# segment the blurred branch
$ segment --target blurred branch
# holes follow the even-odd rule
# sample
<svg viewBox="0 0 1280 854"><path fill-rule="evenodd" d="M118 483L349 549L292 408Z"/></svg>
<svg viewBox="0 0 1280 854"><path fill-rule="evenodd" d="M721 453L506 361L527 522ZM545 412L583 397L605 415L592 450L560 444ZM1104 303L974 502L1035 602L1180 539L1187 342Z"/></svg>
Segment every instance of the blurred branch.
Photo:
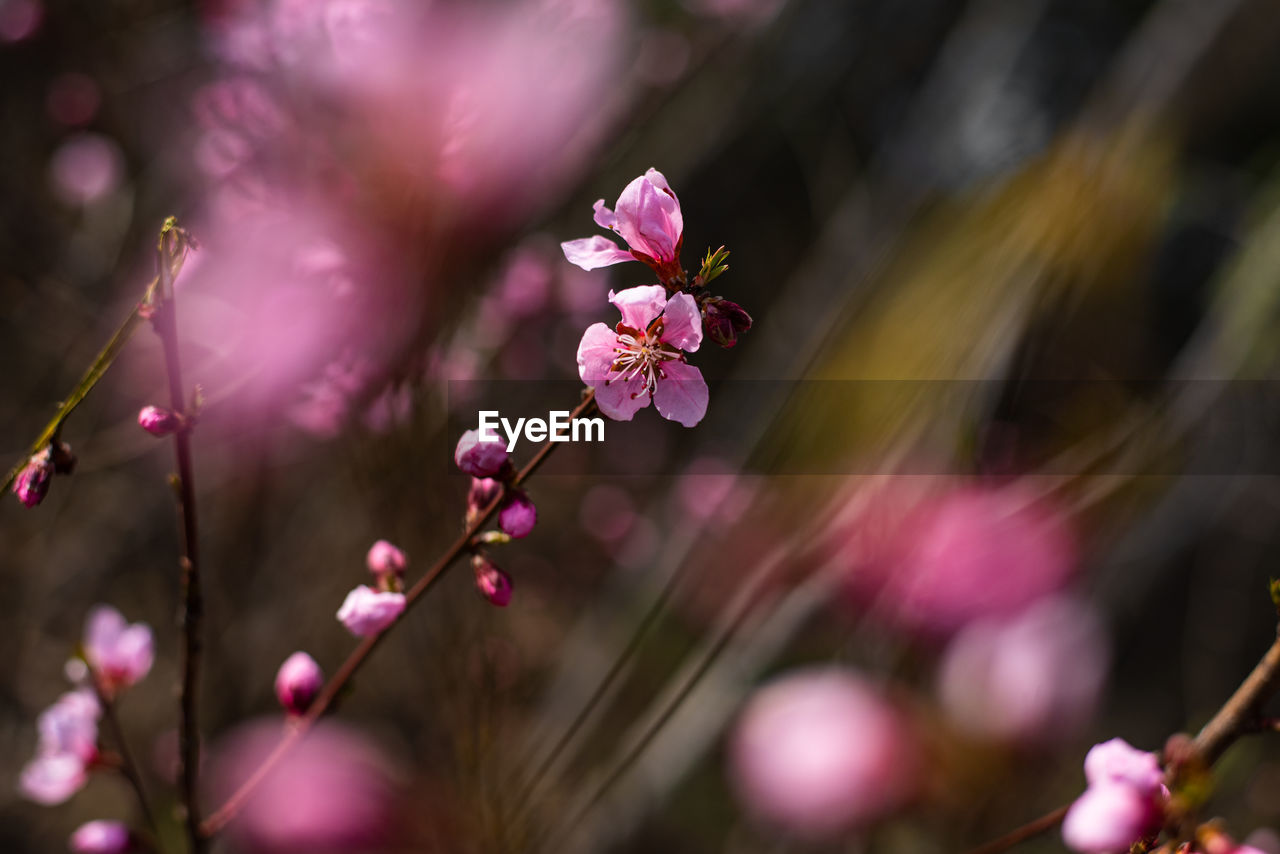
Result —
<svg viewBox="0 0 1280 854"><path fill-rule="evenodd" d="M64 423L106 373L135 331L144 314L143 306L149 305L160 282L158 275L148 284L142 298L123 322L116 330L69 395L58 404L57 412L30 446L28 453L8 472L0 489L0 493L7 492L31 455L37 454L58 438ZM179 266L171 271L170 276L176 275L182 263L178 261Z"/></svg>
<svg viewBox="0 0 1280 854"><path fill-rule="evenodd" d="M102 684L97 673L91 669L89 679L103 712L103 716L111 733L116 750L120 757L120 771L134 792L141 812L147 825L153 834L158 834L158 827L149 803L137 764L130 751L116 712L113 698L109 697L103 689Z"/></svg>
<svg viewBox="0 0 1280 854"><path fill-rule="evenodd" d="M377 634L364 638L350 654L313 702L305 714L292 723L282 739L252 774L199 827L199 834L206 839L220 832L239 812L257 787L275 766L317 722L391 629L402 620L412 605L419 600L455 561L472 547L473 539L495 514L509 490L514 489L529 479L554 451L558 444L547 440L535 455L498 494L406 594L405 610L392 626ZM579 405L570 413L569 421L590 415L595 409L594 389L587 389Z"/></svg>
<svg viewBox="0 0 1280 854"><path fill-rule="evenodd" d="M199 765L198 694L203 606L199 572L197 515L190 438L190 418L182 379L178 340L174 276L192 242L171 216L162 227L157 246L161 304L154 310L153 325L162 342L171 408L183 425L174 432L175 453L177 470L175 488L177 495L183 543L180 565L182 570L183 604L180 623L183 635L182 676L180 695L179 755L180 759L180 793L191 854L200 854L206 847L199 831L198 786Z"/></svg>

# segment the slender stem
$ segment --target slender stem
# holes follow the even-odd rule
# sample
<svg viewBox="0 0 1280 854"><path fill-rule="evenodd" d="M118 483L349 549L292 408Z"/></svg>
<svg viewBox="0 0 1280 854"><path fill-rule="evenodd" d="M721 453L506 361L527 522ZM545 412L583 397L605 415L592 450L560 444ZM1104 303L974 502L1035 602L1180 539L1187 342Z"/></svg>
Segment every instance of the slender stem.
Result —
<svg viewBox="0 0 1280 854"><path fill-rule="evenodd" d="M363 639L329 680L303 716L293 721L276 747L249 777L220 807L210 814L200 827L200 832L205 838L217 834L236 816L256 788L286 753L310 730L393 627L395 622L384 631ZM558 444L548 440L479 515L475 518L423 576L407 591L405 609L395 623L400 622L413 604L422 597L454 562L471 548L473 539L496 513L508 490L526 482L554 451ZM570 414L570 421L590 414L595 409L594 390L588 389L578 406Z"/></svg>
<svg viewBox="0 0 1280 854"><path fill-rule="evenodd" d="M1210 765L1216 762L1231 744L1247 733L1259 731L1259 709L1280 687L1280 630L1276 639L1252 671L1213 717L1200 731L1194 739L1195 750ZM1063 819L1070 805L1064 805L997 839L971 850L967 854L997 854L1058 825Z"/></svg>
<svg viewBox="0 0 1280 854"><path fill-rule="evenodd" d="M138 767L129 748L117 715L113 699L104 691L97 672L90 672L90 680L103 712L103 716L121 761L120 771L133 790L145 821L152 833L158 833L158 827L149 803Z"/></svg>
<svg viewBox="0 0 1280 854"><path fill-rule="evenodd" d="M179 563L182 571L183 601L180 623L183 639L179 740L180 774L180 791L187 837L192 854L199 854L206 849L204 837L199 832L198 782L200 749L197 717L203 607L198 556L198 530L190 436L178 344L177 316L170 251L184 252L179 236L161 233L159 259L162 302L154 318L154 326L162 342L172 410L179 415L183 426L174 433L175 460L177 469L176 486L183 550ZM167 235L173 243L166 244Z"/></svg>

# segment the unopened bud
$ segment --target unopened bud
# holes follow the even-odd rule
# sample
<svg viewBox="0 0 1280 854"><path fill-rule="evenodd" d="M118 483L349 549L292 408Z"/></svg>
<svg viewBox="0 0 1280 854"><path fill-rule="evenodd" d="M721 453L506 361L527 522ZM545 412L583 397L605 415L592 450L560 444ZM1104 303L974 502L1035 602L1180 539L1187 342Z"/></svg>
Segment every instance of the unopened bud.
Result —
<svg viewBox="0 0 1280 854"><path fill-rule="evenodd" d="M475 573L475 580L477 589L484 598L492 604L498 607L505 607L509 604L512 594L512 583L510 577L486 558L477 554L472 560L473 569Z"/></svg>
<svg viewBox="0 0 1280 854"><path fill-rule="evenodd" d="M291 714L299 715L304 714L323 686L323 673L314 659L304 652L299 651L290 656L280 667L275 682L276 695L282 706Z"/></svg>
<svg viewBox="0 0 1280 854"><path fill-rule="evenodd" d="M181 417L176 413L170 410L154 406L146 406L141 409L138 415L138 424L151 435L161 437L169 435L176 431L181 426Z"/></svg>
<svg viewBox="0 0 1280 854"><path fill-rule="evenodd" d="M501 493L502 485L499 481L491 478L473 478L467 499L467 520L468 524L474 521L493 501Z"/></svg>
<svg viewBox="0 0 1280 854"><path fill-rule="evenodd" d="M407 564L407 558L404 552L387 540L379 540L368 551L366 561L369 571L379 577L390 575L400 577L404 574Z"/></svg>
<svg viewBox="0 0 1280 854"><path fill-rule="evenodd" d="M710 298L703 303L703 318L707 336L721 347L728 348L735 346L738 336L748 331L752 325L752 318L740 305L721 298Z"/></svg>
<svg viewBox="0 0 1280 854"><path fill-rule="evenodd" d="M523 538L531 532L537 522L537 512L534 504L523 491L515 491L509 495L498 515L498 521L499 527L513 538Z"/></svg>
<svg viewBox="0 0 1280 854"><path fill-rule="evenodd" d="M32 456L16 477L12 489L22 503L29 508L37 506L47 495L50 481L55 471L50 452L47 448L46 450Z"/></svg>
<svg viewBox="0 0 1280 854"><path fill-rule="evenodd" d="M123 854L134 849L132 836L127 826L120 822L108 820L96 820L84 824L71 835L69 842L69 849L77 854Z"/></svg>

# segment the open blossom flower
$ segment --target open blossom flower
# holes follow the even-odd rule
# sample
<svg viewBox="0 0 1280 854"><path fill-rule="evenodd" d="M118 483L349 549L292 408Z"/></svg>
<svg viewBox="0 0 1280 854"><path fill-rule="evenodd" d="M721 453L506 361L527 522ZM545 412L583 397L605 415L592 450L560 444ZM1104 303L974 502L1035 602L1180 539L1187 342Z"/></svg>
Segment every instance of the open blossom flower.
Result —
<svg viewBox="0 0 1280 854"><path fill-rule="evenodd" d="M287 658L278 671L275 683L276 695L282 706L291 714L303 714L320 691L324 680L322 671L313 658L304 652L298 651Z"/></svg>
<svg viewBox="0 0 1280 854"><path fill-rule="evenodd" d="M24 767L20 777L20 789L27 798L45 805L63 803L87 782L88 766L98 755L97 741L100 707L95 697L90 692L82 690L67 693L40 715L37 722L39 737L35 758Z"/></svg>
<svg viewBox="0 0 1280 854"><path fill-rule="evenodd" d="M609 294L610 301L621 310L622 320L613 330L603 323L592 324L586 331L578 347L577 360L581 379L596 390L596 401L601 411L611 419L627 421L652 400L661 416L692 428L704 417L710 393L699 369L686 364L684 352L696 352L702 340L701 321L695 299L681 292L668 299L662 285L636 287Z"/></svg>
<svg viewBox="0 0 1280 854"><path fill-rule="evenodd" d="M406 605L405 596L400 593L377 591L367 586L361 585L350 592L337 613L337 617L352 634L363 637L376 634L387 628L403 612Z"/></svg>
<svg viewBox="0 0 1280 854"><path fill-rule="evenodd" d="M388 575L403 576L407 565L407 558L403 551L387 540L378 540L370 549L367 555L366 561L368 569L376 576L384 576Z"/></svg>
<svg viewBox="0 0 1280 854"><path fill-rule="evenodd" d="M1063 821L1062 836L1068 846L1083 854L1104 854L1127 851L1132 844L1158 831L1163 817L1163 803L1168 797L1158 759L1154 754L1137 750L1121 739L1117 738L1094 746L1086 757L1085 770L1088 788L1071 806Z"/></svg>
<svg viewBox="0 0 1280 854"><path fill-rule="evenodd" d="M733 781L745 805L762 818L796 836L814 840L828 838L882 818L905 804L916 788L920 762L917 748L899 713L876 689L852 672L831 668L803 671L783 677L759 690L746 706L734 733L730 754L735 775Z"/></svg>
<svg viewBox="0 0 1280 854"><path fill-rule="evenodd" d="M454 461L462 471L477 478L488 478L498 474L509 464L508 453L503 442L499 438L492 441L482 441L478 430L468 430L461 437L455 450Z"/></svg>
<svg viewBox="0 0 1280 854"><path fill-rule="evenodd" d="M646 173L630 182L618 198L615 211L605 207L603 198L594 205L596 223L620 235L630 247L629 251L600 236L564 242L561 246L567 259L585 271L633 260L640 260L652 268L664 283L683 277L679 259L683 236L683 221L679 201L661 173L651 167Z"/></svg>
<svg viewBox="0 0 1280 854"><path fill-rule="evenodd" d="M111 692L134 684L147 675L154 660L153 638L151 628L144 623L127 624L120 612L108 605L99 605L91 611L86 621L84 639L84 652L87 662L102 682L104 690Z"/></svg>
<svg viewBox="0 0 1280 854"><path fill-rule="evenodd" d="M128 827L120 821L96 820L84 824L73 833L69 841L69 849L76 854L124 854L132 849L133 841Z"/></svg>

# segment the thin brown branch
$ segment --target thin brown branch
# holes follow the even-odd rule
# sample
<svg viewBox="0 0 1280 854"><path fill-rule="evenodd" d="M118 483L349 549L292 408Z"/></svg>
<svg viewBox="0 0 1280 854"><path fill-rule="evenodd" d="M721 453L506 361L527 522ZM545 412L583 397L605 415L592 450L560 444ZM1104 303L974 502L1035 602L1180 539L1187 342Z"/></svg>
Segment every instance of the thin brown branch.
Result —
<svg viewBox="0 0 1280 854"><path fill-rule="evenodd" d="M407 592L405 609L396 622L380 633L364 638L329 680L303 716L294 721L274 749L250 776L220 807L210 814L200 827L200 833L207 838L219 833L239 812L257 787L273 768L312 727L329 708L340 693L390 631L458 558L470 550L473 539L496 513L508 489L521 485L537 471L559 444L548 440L510 482L466 528L432 566ZM592 414L595 407L594 390L587 390L581 402L570 414L569 421Z"/></svg>
<svg viewBox="0 0 1280 854"><path fill-rule="evenodd" d="M1055 828L1062 822L1068 810L1070 805L1063 805L1030 822L998 838L971 850L967 854L999 854L1023 842Z"/></svg>
<svg viewBox="0 0 1280 854"><path fill-rule="evenodd" d="M162 342L171 407L184 425L173 434L177 472L175 482L182 539L182 555L179 562L182 574L183 600L180 623L183 640L179 738L180 792L187 838L192 854L200 854L206 849L205 840L199 831L198 782L200 745L197 717L203 607L200 579L197 514L186 393L182 378L178 341L176 302L173 284L174 259L186 251L184 235L166 223L158 249L161 303L153 318L154 327Z"/></svg>
<svg viewBox="0 0 1280 854"><path fill-rule="evenodd" d="M103 690L101 682L97 673L90 671L90 680L103 712L103 716L120 759L119 769L134 792L139 808L148 827L153 834L158 833L158 828L136 763L129 748L115 709L114 699Z"/></svg>

